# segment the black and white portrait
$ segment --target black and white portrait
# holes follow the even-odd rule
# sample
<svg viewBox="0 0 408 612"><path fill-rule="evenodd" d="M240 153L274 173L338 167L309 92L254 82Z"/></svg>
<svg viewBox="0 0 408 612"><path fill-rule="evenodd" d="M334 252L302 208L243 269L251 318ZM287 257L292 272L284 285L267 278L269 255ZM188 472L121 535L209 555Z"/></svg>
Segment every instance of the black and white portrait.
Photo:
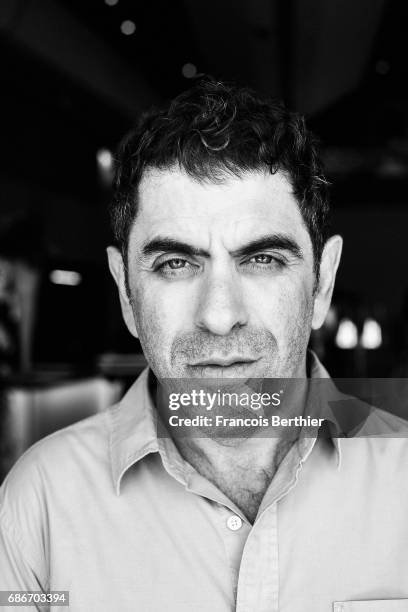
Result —
<svg viewBox="0 0 408 612"><path fill-rule="evenodd" d="M0 6L0 43L2 51L2 127L0 231L0 607L81 612L402 612L408 610L408 285L405 237L408 227L408 125L406 45L403 29L408 9L401 0L340 0L301 2L295 0L138 2L127 0L17 0Z"/></svg>

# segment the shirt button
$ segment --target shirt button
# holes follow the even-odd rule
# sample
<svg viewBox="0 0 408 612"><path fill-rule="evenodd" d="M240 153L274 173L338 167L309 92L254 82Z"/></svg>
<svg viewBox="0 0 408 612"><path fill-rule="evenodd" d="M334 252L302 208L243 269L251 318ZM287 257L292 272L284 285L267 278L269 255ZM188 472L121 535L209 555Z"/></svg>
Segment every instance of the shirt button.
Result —
<svg viewBox="0 0 408 612"><path fill-rule="evenodd" d="M233 515L228 518L227 523L228 528L232 531L236 531L240 529L242 525L242 521L240 517L235 515Z"/></svg>

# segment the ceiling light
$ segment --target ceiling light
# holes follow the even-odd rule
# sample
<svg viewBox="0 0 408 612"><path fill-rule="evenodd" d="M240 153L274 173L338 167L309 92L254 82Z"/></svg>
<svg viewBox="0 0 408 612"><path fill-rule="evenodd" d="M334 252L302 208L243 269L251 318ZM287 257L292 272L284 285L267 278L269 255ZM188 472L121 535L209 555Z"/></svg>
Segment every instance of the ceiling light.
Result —
<svg viewBox="0 0 408 612"><path fill-rule="evenodd" d="M192 78L196 76L197 72L197 68L194 64L190 63L187 63L183 65L182 70L182 75L186 78Z"/></svg>
<svg viewBox="0 0 408 612"><path fill-rule="evenodd" d="M113 162L113 158L112 153L107 149L103 148L98 150L96 155L97 159L97 161L100 167L105 170L109 170L112 168Z"/></svg>
<svg viewBox="0 0 408 612"><path fill-rule="evenodd" d="M119 0L104 0L106 5L110 6L114 6L117 5Z"/></svg>
<svg viewBox="0 0 408 612"><path fill-rule="evenodd" d="M55 284L62 285L75 286L80 284L81 280L81 276L78 272L66 270L60 270L56 269L51 272L49 277L51 282Z"/></svg>
<svg viewBox="0 0 408 612"><path fill-rule="evenodd" d="M345 318L340 321L336 336L335 341L337 347L343 349L352 349L356 347L358 342L358 333L356 325L348 318Z"/></svg>
<svg viewBox="0 0 408 612"><path fill-rule="evenodd" d="M122 33L127 36L134 34L135 30L136 30L136 26L134 22L130 20L126 20L124 21L123 21L120 27Z"/></svg>
<svg viewBox="0 0 408 612"><path fill-rule="evenodd" d="M361 338L361 346L366 349L376 349L380 347L382 343L382 334L381 327L378 322L373 319L366 319L363 326L363 330Z"/></svg>

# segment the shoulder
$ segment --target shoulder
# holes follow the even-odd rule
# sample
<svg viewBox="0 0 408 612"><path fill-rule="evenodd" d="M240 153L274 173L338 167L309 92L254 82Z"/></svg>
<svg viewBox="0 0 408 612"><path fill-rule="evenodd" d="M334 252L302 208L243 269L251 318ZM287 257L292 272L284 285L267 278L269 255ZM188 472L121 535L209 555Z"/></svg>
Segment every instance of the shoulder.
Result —
<svg viewBox="0 0 408 612"><path fill-rule="evenodd" d="M22 515L26 512L27 506L30 506L30 512L43 511L48 499L60 492L68 491L71 483L78 482L86 476L86 472L93 470L96 465L100 468L107 467L109 460L109 414L113 408L78 422L54 433L42 439L28 449L15 464L5 479L0 489L0 516L7 513L15 516L16 520L22 519Z"/></svg>
<svg viewBox="0 0 408 612"><path fill-rule="evenodd" d="M378 425L383 427L383 433L397 433L402 435L400 436L408 437L408 421L398 416L380 409L375 409L372 415Z"/></svg>
<svg viewBox="0 0 408 612"><path fill-rule="evenodd" d="M344 466L348 464L353 472L363 471L370 481L376 482L379 478L388 483L388 487L395 488L400 491L404 490L408 492L407 482L408 462L408 422L397 416L380 409L373 408L361 429L352 437L340 439L342 462Z"/></svg>
<svg viewBox="0 0 408 612"><path fill-rule="evenodd" d="M408 421L398 416L379 408L371 407L366 420L358 435L361 436L371 436L389 438L399 438L408 439Z"/></svg>
<svg viewBox="0 0 408 612"><path fill-rule="evenodd" d="M9 554L16 554L17 549L23 554L26 561L40 575L46 578L50 527L59 508L71 504L78 505L75 496L79 497L83 488L84 480L89 479L88 470L94 471L94 464L100 464L102 457L107 455L107 413L100 413L54 433L41 440L28 449L12 468L0 488L0 542L9 542Z"/></svg>

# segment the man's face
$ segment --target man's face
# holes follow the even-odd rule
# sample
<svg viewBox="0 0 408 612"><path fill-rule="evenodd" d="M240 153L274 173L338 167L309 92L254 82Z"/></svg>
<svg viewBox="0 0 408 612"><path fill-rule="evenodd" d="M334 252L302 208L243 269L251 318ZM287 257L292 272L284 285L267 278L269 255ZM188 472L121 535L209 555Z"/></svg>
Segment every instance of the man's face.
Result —
<svg viewBox="0 0 408 612"><path fill-rule="evenodd" d="M288 180L283 173L269 174L250 172L239 178L226 177L221 184L199 183L180 170L151 170L146 173L139 187L139 208L130 234L128 250L128 278L133 321L127 325L134 335L138 335L147 360L158 378L221 377L301 377L305 375L305 356L312 323L314 300L314 273L312 244ZM122 287L122 306L125 300Z"/></svg>

